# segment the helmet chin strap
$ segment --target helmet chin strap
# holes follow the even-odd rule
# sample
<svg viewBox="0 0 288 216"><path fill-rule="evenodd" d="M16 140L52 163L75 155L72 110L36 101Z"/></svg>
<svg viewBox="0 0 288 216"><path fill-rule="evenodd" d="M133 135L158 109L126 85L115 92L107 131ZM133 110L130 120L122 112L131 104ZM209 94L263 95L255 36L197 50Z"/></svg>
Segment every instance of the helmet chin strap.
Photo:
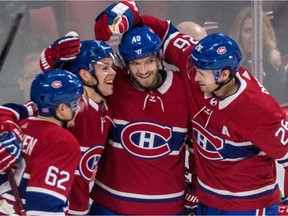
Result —
<svg viewBox="0 0 288 216"><path fill-rule="evenodd" d="M57 114L54 115L55 119L56 119L61 122L61 127L65 129L69 128L68 127L68 122L72 120L76 114L76 112L72 112L72 116L71 119L67 120L64 120L57 116Z"/></svg>
<svg viewBox="0 0 288 216"><path fill-rule="evenodd" d="M213 92L217 91L223 87L225 85L231 81L234 77L235 76L233 76L229 77L226 81L222 82L220 82L216 81L215 84L219 86L217 87L216 88L216 89L211 92Z"/></svg>
<svg viewBox="0 0 288 216"><path fill-rule="evenodd" d="M222 70L221 74L223 71L223 70L228 69L230 73L229 72L229 77L226 81L220 82L219 83L216 79L215 84L219 86L217 87L216 88L216 89L212 91L212 93L219 90L220 89L232 80L235 76L236 75L232 75L232 72L230 68L225 68ZM219 75L218 78L219 80Z"/></svg>
<svg viewBox="0 0 288 216"><path fill-rule="evenodd" d="M91 85L87 83L87 82L82 79L83 85L87 86L88 87L93 88L95 92L101 96L102 98L106 98L108 96L103 95L103 94L99 89L98 87L99 81L97 77L94 73L91 73L91 75L95 78L96 82L96 83L95 85Z"/></svg>

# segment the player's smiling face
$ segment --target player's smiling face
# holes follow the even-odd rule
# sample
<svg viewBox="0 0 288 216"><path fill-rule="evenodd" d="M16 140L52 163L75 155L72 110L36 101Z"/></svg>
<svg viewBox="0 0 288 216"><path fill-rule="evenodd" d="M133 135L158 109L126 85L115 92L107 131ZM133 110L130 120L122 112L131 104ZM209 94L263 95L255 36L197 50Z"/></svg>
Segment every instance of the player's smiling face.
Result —
<svg viewBox="0 0 288 216"><path fill-rule="evenodd" d="M217 87L218 86L215 82L215 78L213 72L210 70L204 70L197 68L196 67L196 72L197 70L194 80L199 84L201 91L203 91L205 93L210 93L214 91Z"/></svg>
<svg viewBox="0 0 288 216"><path fill-rule="evenodd" d="M158 55L154 54L140 59L134 59L136 60L129 61L128 65L130 74L136 83L140 86L146 89L150 89L157 85L158 80L159 68L160 61Z"/></svg>
<svg viewBox="0 0 288 216"><path fill-rule="evenodd" d="M104 96L108 96L112 94L113 94L113 84L115 77L116 73L114 69L113 68L113 62L112 58L108 57L100 60L95 63L95 74L98 79L99 83L98 84L98 88Z"/></svg>

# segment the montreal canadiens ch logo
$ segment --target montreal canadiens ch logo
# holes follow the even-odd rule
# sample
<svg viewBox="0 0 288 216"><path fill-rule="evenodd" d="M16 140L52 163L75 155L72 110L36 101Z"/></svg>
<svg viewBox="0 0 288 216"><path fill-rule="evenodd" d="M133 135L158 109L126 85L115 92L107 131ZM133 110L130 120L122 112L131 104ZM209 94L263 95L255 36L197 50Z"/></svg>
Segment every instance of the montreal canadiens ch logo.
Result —
<svg viewBox="0 0 288 216"><path fill-rule="evenodd" d="M222 55L226 53L227 51L226 47L224 46L220 46L222 47L217 48L217 52L216 50L217 54Z"/></svg>
<svg viewBox="0 0 288 216"><path fill-rule="evenodd" d="M57 80L56 80L52 82L51 85L52 87L56 89L57 88L63 87L62 86L62 85L61 81Z"/></svg>
<svg viewBox="0 0 288 216"><path fill-rule="evenodd" d="M193 131L196 141L197 145L197 149L200 154L207 159L212 160L218 160L223 159L223 158L219 152L224 146L224 140L212 134L207 131L199 124L193 121Z"/></svg>
<svg viewBox="0 0 288 216"><path fill-rule="evenodd" d="M172 135L172 131L170 127L159 125L153 123L145 122L136 122L138 123L133 123L126 126L123 130L121 134L122 142L124 148L130 153L135 156L148 159L158 158L168 154L172 151L171 150L169 144L168 144L170 140Z"/></svg>
<svg viewBox="0 0 288 216"><path fill-rule="evenodd" d="M97 166L102 153L104 149L104 146L102 145L97 145L93 147L88 149L83 155L80 161L79 166L79 171L81 176L88 181L90 181L93 176L95 170Z"/></svg>

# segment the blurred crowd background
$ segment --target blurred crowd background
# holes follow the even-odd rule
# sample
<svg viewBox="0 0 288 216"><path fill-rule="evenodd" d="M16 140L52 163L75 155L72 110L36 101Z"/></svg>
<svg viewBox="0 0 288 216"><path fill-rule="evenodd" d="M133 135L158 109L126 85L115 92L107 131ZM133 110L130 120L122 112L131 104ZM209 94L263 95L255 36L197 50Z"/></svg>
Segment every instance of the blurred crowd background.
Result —
<svg viewBox="0 0 288 216"><path fill-rule="evenodd" d="M288 32L287 23L288 1L188 1L137 1L141 14L148 14L164 19L169 19L176 25L184 21L193 21L202 26L208 34L216 32L226 33L232 37L239 43L244 56L243 65L250 70L276 99L281 104L288 103L287 84L288 44L286 36ZM1 71L0 88L1 92L0 103L11 102L23 103L30 97L24 90L29 90L31 79L40 71L37 57L45 46L49 46L53 41L71 31L76 31L82 40L94 38L94 20L97 15L114 1L72 1L0 1L0 44L2 49L13 22L18 13L24 13L13 43Z"/></svg>

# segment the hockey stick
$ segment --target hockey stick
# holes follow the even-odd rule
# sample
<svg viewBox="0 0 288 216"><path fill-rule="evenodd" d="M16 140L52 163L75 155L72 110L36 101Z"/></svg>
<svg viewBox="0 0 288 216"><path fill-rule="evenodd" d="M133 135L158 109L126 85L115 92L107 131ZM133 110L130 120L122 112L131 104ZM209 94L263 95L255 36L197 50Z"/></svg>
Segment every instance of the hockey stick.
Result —
<svg viewBox="0 0 288 216"><path fill-rule="evenodd" d="M11 170L9 170L8 173L8 178L10 185L12 189L12 192L14 196L16 204L16 212L20 215L26 215L23 203L19 193L17 184L15 180L13 171Z"/></svg>
<svg viewBox="0 0 288 216"><path fill-rule="evenodd" d="M23 13L18 13L15 18L14 20L11 28L8 35L1 52L0 59L0 74L1 72L1 71L7 56L10 49L13 41L17 32L18 28L23 17L24 16Z"/></svg>

